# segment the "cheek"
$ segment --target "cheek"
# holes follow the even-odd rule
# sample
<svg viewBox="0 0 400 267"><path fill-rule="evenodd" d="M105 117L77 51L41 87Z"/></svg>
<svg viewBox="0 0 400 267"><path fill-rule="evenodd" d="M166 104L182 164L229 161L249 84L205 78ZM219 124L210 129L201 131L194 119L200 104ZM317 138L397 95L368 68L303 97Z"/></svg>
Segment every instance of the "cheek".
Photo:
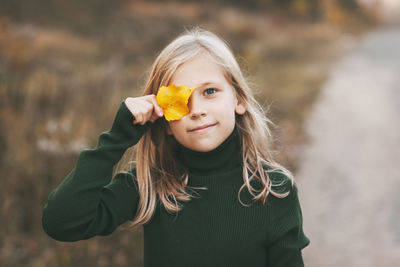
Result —
<svg viewBox="0 0 400 267"><path fill-rule="evenodd" d="M236 113L234 107L233 109L229 109L229 111L227 111L226 115L226 119L229 120L229 124L234 125L236 122Z"/></svg>
<svg viewBox="0 0 400 267"><path fill-rule="evenodd" d="M176 137L176 136L180 136L179 135L182 131L182 124L181 126L180 121L175 121L173 122L169 122L168 127L168 131L166 132L170 135L172 135Z"/></svg>
<svg viewBox="0 0 400 267"><path fill-rule="evenodd" d="M223 117L228 120L228 119L230 120L235 119L235 113L236 115L235 108L235 107L233 103L231 102L226 102L228 103L221 104L220 107L220 113L223 114ZM221 109L222 107L222 111Z"/></svg>
<svg viewBox="0 0 400 267"><path fill-rule="evenodd" d="M169 122L168 121L167 132L168 135L173 135L174 130L174 126L173 123Z"/></svg>

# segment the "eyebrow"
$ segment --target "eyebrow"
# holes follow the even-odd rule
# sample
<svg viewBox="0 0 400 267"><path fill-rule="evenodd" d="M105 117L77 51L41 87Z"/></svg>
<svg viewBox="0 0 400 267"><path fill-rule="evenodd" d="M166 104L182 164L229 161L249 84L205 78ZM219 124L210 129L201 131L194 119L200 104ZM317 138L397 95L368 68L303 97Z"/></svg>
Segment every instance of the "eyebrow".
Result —
<svg viewBox="0 0 400 267"><path fill-rule="evenodd" d="M205 87L211 84L214 84L218 86L218 83L214 82L205 82L200 84L195 86L195 89Z"/></svg>

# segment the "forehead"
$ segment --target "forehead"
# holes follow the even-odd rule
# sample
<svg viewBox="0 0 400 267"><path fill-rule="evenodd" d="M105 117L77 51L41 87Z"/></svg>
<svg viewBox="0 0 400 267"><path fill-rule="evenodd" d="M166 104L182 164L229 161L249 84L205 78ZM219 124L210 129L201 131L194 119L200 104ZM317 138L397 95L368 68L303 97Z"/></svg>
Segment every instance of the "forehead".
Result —
<svg viewBox="0 0 400 267"><path fill-rule="evenodd" d="M175 72L172 77L170 83L177 85L197 86L197 85L206 83L210 83L227 84L225 77L223 68L215 62L213 58L207 54L202 53L187 61L180 65Z"/></svg>

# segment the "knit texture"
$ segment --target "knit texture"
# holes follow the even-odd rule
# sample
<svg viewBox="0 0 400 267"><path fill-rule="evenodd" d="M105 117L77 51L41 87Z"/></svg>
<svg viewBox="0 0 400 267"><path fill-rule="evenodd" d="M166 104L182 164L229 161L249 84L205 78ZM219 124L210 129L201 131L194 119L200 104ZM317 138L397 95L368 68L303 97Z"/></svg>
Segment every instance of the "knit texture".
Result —
<svg viewBox="0 0 400 267"><path fill-rule="evenodd" d="M252 202L252 198L246 187L240 194L241 201L251 206L245 207L239 201L238 196L239 190L243 183L239 132L235 128L229 137L217 148L209 152L199 152L188 149L178 144L175 155L189 171L189 186L204 187L208 189L197 189L193 192L198 196L183 204L182 210L177 213L169 213L159 204L150 222L144 225L144 267L163 266L230 266L285 266L289 267L304 266L301 251L309 242L302 229L302 216L296 186L292 186L289 179L280 173L271 171L269 175L273 181L280 184L275 190L291 192L288 196L281 199L270 195L265 206L260 202ZM42 227L48 235L59 241L75 241L87 239L99 235L109 235L121 224L134 218L139 200L135 168L128 172L119 173L112 179L113 167L121 158L126 150L137 143L141 137L151 126L150 121L144 125L133 125L133 117L123 101L110 130L101 134L96 148L83 150L78 158L76 166L57 188L52 191L43 210Z"/></svg>

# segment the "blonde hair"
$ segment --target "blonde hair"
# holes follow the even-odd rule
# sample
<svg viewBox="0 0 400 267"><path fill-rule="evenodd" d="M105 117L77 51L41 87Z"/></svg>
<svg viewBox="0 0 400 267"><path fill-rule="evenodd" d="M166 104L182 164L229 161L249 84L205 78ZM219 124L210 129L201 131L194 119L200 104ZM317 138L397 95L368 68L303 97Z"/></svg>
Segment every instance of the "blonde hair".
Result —
<svg viewBox="0 0 400 267"><path fill-rule="evenodd" d="M174 73L180 65L202 53L207 53L221 66L228 82L232 84L239 102L245 106L247 112L236 117L236 123L242 143L243 175L244 183L237 194L241 205L248 206L240 200L240 193L246 186L254 201L261 201L265 204L269 194L282 198L287 196L288 192L275 192L271 187L276 186L267 174L272 171L283 173L293 184L293 176L289 171L275 161L270 152L270 131L268 126L271 122L264 114L262 107L256 101L245 79L235 58L226 43L211 32L196 28L183 34L171 42L158 56L153 65L142 95L157 94L159 86L168 85ZM154 213L157 205L157 195L167 212L178 212L182 207L178 201L188 201L195 196L189 193L193 187L188 186L189 175L183 166L173 156L173 143L170 136L166 134L167 122L163 119L158 119L142 137L136 147L136 176L140 198L136 215L129 227L134 227L148 222ZM260 189L256 189L250 184L254 178L262 185Z"/></svg>

